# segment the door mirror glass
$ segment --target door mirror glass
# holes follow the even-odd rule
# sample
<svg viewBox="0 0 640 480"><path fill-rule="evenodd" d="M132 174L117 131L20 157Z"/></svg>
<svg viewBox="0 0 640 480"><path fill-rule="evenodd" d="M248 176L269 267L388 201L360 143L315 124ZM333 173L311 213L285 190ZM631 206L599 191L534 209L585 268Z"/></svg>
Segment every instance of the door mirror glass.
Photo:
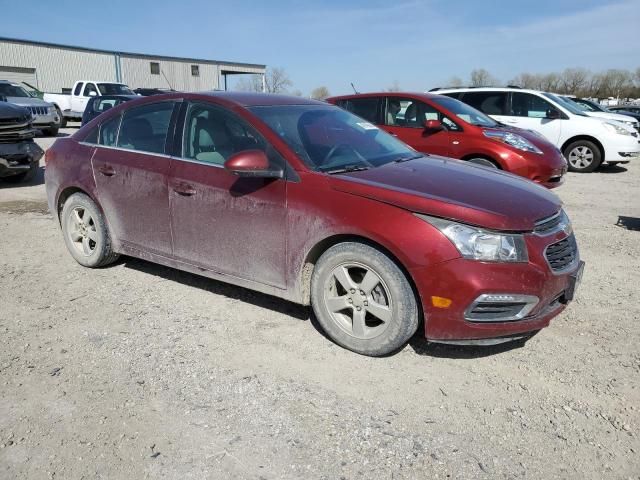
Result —
<svg viewBox="0 0 640 480"><path fill-rule="evenodd" d="M235 154L229 157L224 164L224 168L228 171L238 176L243 177L282 178L283 174L282 170L277 170L270 168L269 160L265 153L261 150L247 150Z"/></svg>
<svg viewBox="0 0 640 480"><path fill-rule="evenodd" d="M439 131L444 129L444 127L441 121L433 119L428 119L430 120L425 120L423 124L425 129L431 132L434 132Z"/></svg>

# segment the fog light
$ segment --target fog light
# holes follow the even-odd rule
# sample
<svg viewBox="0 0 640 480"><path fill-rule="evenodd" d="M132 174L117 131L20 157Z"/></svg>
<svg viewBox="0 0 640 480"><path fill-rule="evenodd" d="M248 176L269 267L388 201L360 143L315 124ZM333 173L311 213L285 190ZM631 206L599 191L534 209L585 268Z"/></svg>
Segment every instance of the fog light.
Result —
<svg viewBox="0 0 640 480"><path fill-rule="evenodd" d="M437 308L447 308L452 304L452 300L448 298L436 296L431 296L433 306Z"/></svg>
<svg viewBox="0 0 640 480"><path fill-rule="evenodd" d="M525 318L533 309L538 304L539 300L536 296L517 294L483 294L476 298L465 313L465 319L469 321L478 322L493 322L516 321Z"/></svg>

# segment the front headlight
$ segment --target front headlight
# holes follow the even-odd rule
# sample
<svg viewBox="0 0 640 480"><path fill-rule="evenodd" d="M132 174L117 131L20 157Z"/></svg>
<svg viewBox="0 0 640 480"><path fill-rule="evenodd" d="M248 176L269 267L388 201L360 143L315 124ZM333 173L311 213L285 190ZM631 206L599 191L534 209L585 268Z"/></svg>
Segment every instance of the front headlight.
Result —
<svg viewBox="0 0 640 480"><path fill-rule="evenodd" d="M511 146L519 150L542 154L543 152L525 138L519 135L513 133L493 130L483 130L483 134L487 137L501 142Z"/></svg>
<svg viewBox="0 0 640 480"><path fill-rule="evenodd" d="M420 214L415 215L437 228L452 242L463 257L472 260L495 262L528 262L528 257L525 239L522 234L509 234L491 231L443 219Z"/></svg>
<svg viewBox="0 0 640 480"><path fill-rule="evenodd" d="M54 106L51 106L47 107L47 110L49 114L53 114L56 113L56 107Z"/></svg>
<svg viewBox="0 0 640 480"><path fill-rule="evenodd" d="M616 123L610 122L603 122L603 124L607 129L613 133L619 134L622 135L632 135L632 132L630 131L622 125Z"/></svg>

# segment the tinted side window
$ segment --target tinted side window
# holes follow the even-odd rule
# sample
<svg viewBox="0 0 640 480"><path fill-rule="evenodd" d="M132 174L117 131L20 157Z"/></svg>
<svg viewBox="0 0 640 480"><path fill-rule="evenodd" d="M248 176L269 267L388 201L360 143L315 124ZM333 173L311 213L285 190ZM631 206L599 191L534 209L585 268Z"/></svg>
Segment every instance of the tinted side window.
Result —
<svg viewBox="0 0 640 480"><path fill-rule="evenodd" d="M82 89L83 83L81 82L76 85L73 93L75 96L79 96Z"/></svg>
<svg viewBox="0 0 640 480"><path fill-rule="evenodd" d="M219 108L204 104L193 103L189 105L185 120L183 144L183 158L192 159L213 164L222 165L233 154L246 150L257 149L266 151L266 143L257 132L242 120Z"/></svg>
<svg viewBox="0 0 640 480"><path fill-rule="evenodd" d="M452 93L447 93L441 94L452 98L459 99L462 97L463 93L464 92L450 92ZM437 92L436 92L434 93L439 93Z"/></svg>
<svg viewBox="0 0 640 480"><path fill-rule="evenodd" d="M83 142L91 144L94 144L98 143L98 127L94 127L85 137L83 141Z"/></svg>
<svg viewBox="0 0 640 480"><path fill-rule="evenodd" d="M339 106L373 123L378 123L378 112L379 98L374 97L372 98L360 98L344 100Z"/></svg>
<svg viewBox="0 0 640 480"><path fill-rule="evenodd" d="M93 111L100 113L104 112L118 105L124 101L121 99L105 99L99 98L94 100L93 105Z"/></svg>
<svg viewBox="0 0 640 480"><path fill-rule="evenodd" d="M527 93L519 92L514 92L512 95L512 111L514 116L537 118L546 118L548 110L554 110L555 108L549 102L538 96Z"/></svg>
<svg viewBox="0 0 640 480"><path fill-rule="evenodd" d="M89 96L91 92L95 93L97 96L97 90L94 84L92 83L86 83L83 94L85 97Z"/></svg>
<svg viewBox="0 0 640 480"><path fill-rule="evenodd" d="M462 101L488 115L509 115L507 108L507 92L466 92L462 97Z"/></svg>
<svg viewBox="0 0 640 480"><path fill-rule="evenodd" d="M119 115L103 123L100 127L98 142L101 145L110 146L115 147L118 134L118 129L120 124L121 116Z"/></svg>
<svg viewBox="0 0 640 480"><path fill-rule="evenodd" d="M124 114L117 145L119 147L135 150L153 153L164 153L170 123L175 104L174 102L160 102L129 109Z"/></svg>

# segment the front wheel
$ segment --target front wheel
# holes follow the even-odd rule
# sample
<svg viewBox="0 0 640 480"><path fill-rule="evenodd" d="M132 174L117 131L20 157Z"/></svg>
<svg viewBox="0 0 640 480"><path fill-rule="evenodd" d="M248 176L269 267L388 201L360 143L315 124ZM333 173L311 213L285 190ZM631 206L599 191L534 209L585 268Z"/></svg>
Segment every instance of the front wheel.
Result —
<svg viewBox="0 0 640 480"><path fill-rule="evenodd" d="M329 337L338 344L362 355L379 356L391 353L405 345L418 328L419 312L413 289L404 273L393 260L379 250L361 243L347 242L332 246L320 257L313 272L311 286L311 302L318 321Z"/></svg>
<svg viewBox="0 0 640 480"><path fill-rule="evenodd" d="M568 169L575 172L586 173L592 172L602 163L602 155L598 147L592 142L585 140L578 140L568 145L563 152L568 164Z"/></svg>
<svg viewBox="0 0 640 480"><path fill-rule="evenodd" d="M77 262L84 266L92 268L101 267L113 262L118 258L118 254L113 252L111 241L104 217L97 206L87 195L80 193L75 193L68 198L64 205L61 216L61 223L64 240L69 251Z"/></svg>
<svg viewBox="0 0 640 480"><path fill-rule="evenodd" d="M58 107L56 107L57 113L60 119L60 128L65 128L67 124L67 120L63 115L61 111Z"/></svg>
<svg viewBox="0 0 640 480"><path fill-rule="evenodd" d="M498 165L491 160L485 158L479 157L475 158L472 158L467 161L471 163L494 169L499 169Z"/></svg>

